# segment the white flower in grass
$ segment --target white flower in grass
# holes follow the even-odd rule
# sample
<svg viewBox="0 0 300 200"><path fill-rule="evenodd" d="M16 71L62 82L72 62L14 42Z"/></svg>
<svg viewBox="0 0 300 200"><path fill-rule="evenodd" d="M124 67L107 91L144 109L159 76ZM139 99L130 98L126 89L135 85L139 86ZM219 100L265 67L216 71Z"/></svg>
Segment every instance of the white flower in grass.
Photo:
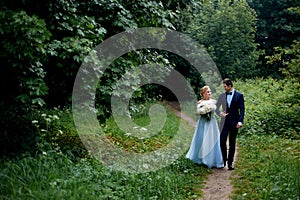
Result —
<svg viewBox="0 0 300 200"><path fill-rule="evenodd" d="M59 117L57 115L53 115L53 119L57 119L58 121Z"/></svg>
<svg viewBox="0 0 300 200"><path fill-rule="evenodd" d="M42 152L42 154L46 156L48 154L46 152Z"/></svg>
<svg viewBox="0 0 300 200"><path fill-rule="evenodd" d="M33 120L32 123L33 124L37 124L39 122L37 120Z"/></svg>
<svg viewBox="0 0 300 200"><path fill-rule="evenodd" d="M131 133L125 133L125 136L129 137L129 136L133 134Z"/></svg>
<svg viewBox="0 0 300 200"><path fill-rule="evenodd" d="M143 131L147 131L148 130L144 127L143 127L139 130Z"/></svg>
<svg viewBox="0 0 300 200"><path fill-rule="evenodd" d="M41 128L41 132L46 132L48 130L42 129Z"/></svg>
<svg viewBox="0 0 300 200"><path fill-rule="evenodd" d="M48 116L44 113L40 116L44 117Z"/></svg>
<svg viewBox="0 0 300 200"><path fill-rule="evenodd" d="M149 167L149 165L147 164L143 164L143 168L148 169Z"/></svg>

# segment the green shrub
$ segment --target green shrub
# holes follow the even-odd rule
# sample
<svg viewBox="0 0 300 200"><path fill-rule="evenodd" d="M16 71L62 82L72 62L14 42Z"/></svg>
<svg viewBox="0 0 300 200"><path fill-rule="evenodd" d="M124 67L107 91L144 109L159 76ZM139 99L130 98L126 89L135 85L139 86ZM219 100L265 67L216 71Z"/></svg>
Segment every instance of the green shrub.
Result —
<svg viewBox="0 0 300 200"><path fill-rule="evenodd" d="M269 78L263 79L248 80L244 82L238 81L235 86L236 89L244 93L246 109L245 124L240 132L239 139L239 151L238 160L236 164L236 171L237 175L233 179L235 191L231 198L239 200L242 199L298 199L300 186L299 175L300 168L299 157L299 141L300 137L299 132L300 127L299 106L300 85L297 81L289 79L279 80Z"/></svg>
<svg viewBox="0 0 300 200"><path fill-rule="evenodd" d="M300 85L297 81L289 80L277 80L269 78L267 79L262 79L248 80L244 82L241 81L236 83L236 88L244 93L246 110L245 119L245 125L241 132L243 134L276 134L287 138L300 139L299 130L300 132L300 119L299 115L300 111Z"/></svg>
<svg viewBox="0 0 300 200"><path fill-rule="evenodd" d="M78 135L73 120L72 115L69 109L55 108L50 110L42 109L44 110L31 110L26 113L5 112L0 113L1 119L2 119L0 123L1 127L0 132L1 136L0 143L2 156L15 156L26 152L33 155L37 152L52 150L66 154L74 158L81 158L87 156L87 152ZM5 111L11 110L10 108Z"/></svg>
<svg viewBox="0 0 300 200"><path fill-rule="evenodd" d="M74 158L81 158L87 156L87 151L83 145L78 134L75 126L73 120L71 111L68 109L62 109L56 108L52 110L45 110L37 112L31 119L32 124L34 124L38 143L38 150L43 151L54 150L58 152L61 152Z"/></svg>
<svg viewBox="0 0 300 200"><path fill-rule="evenodd" d="M14 156L20 153L23 153L27 151L31 151L36 148L36 131L29 117L32 113L23 113L18 110L14 107L9 108L5 109L0 105L0 135L0 156Z"/></svg>

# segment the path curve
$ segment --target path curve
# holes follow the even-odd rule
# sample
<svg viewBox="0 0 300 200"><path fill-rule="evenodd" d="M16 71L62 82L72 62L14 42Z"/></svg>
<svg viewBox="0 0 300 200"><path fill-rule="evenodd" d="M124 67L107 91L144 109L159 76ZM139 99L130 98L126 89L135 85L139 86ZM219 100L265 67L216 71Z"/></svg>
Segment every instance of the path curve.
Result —
<svg viewBox="0 0 300 200"><path fill-rule="evenodd" d="M230 200L230 194L232 193L233 189L230 178L232 175L232 171L228 170L226 166L225 168L221 169L213 169L211 170L211 174L208 175L203 188L202 187L203 196L198 200ZM169 107L174 111L175 115L180 117L186 121L192 126L194 127L196 126L196 122L190 117L180 112L180 107L178 103L176 102L168 102ZM238 148L236 148L235 161L237 158L237 152Z"/></svg>

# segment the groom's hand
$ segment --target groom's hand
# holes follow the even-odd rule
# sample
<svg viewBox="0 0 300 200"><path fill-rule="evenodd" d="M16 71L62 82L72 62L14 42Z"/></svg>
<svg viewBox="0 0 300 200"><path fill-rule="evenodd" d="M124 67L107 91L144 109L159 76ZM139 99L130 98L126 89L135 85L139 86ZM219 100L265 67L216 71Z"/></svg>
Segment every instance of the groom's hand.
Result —
<svg viewBox="0 0 300 200"><path fill-rule="evenodd" d="M237 123L236 128L238 128L238 129L242 127L244 125L240 122L238 122L238 125Z"/></svg>

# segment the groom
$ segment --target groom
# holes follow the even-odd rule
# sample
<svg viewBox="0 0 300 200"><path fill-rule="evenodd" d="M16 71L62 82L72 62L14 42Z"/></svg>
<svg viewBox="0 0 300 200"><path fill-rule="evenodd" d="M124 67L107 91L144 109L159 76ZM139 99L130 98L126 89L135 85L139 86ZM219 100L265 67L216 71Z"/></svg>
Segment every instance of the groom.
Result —
<svg viewBox="0 0 300 200"><path fill-rule="evenodd" d="M235 152L236 144L236 140L238 129L242 127L244 118L244 110L245 112L244 99L243 95L235 90L234 91L232 80L227 78L223 80L223 85L225 92L220 95L216 104L217 108L216 113L223 118L221 118L220 129L221 127L220 143L224 164L225 167L227 162L229 170L235 170L232 164ZM226 142L229 134L229 153L227 157L227 149ZM222 113L220 110L220 106L222 106Z"/></svg>

